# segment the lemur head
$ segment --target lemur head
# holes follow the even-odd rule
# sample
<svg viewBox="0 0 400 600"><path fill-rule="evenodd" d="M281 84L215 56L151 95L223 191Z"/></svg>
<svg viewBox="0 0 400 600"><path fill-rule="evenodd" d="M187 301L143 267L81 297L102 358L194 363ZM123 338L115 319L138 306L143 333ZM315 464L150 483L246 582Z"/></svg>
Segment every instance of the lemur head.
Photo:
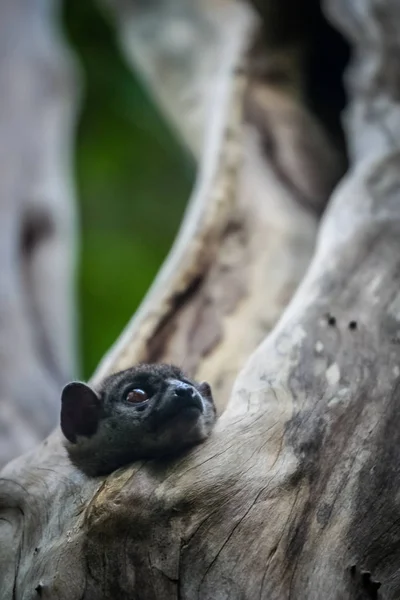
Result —
<svg viewBox="0 0 400 600"><path fill-rule="evenodd" d="M164 457L178 454L185 449L202 441L209 435L216 419L216 412L210 386L204 382L199 384L188 379L179 368L170 365L143 364L108 376L96 390L81 382L73 382L66 385L62 393L61 428L67 441L66 445L71 459L80 469L90 474L107 473L133 460Z"/></svg>

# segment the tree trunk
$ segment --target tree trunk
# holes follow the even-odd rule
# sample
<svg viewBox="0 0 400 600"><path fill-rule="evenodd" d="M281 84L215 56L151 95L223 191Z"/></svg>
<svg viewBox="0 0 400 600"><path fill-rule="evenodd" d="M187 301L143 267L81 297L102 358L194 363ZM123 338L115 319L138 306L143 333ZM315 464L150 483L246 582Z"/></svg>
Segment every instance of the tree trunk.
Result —
<svg viewBox="0 0 400 600"><path fill-rule="evenodd" d="M34 446L56 426L59 414L59 389L75 372L74 325L72 283L73 259L74 215L68 175L73 99L71 60L61 48L54 24L54 10L47 1L17 0L3 3L0 9L0 254L0 465Z"/></svg>
<svg viewBox="0 0 400 600"><path fill-rule="evenodd" d="M315 210L323 205L339 167L320 150L323 135L308 135L303 118L312 119L296 95L255 82L246 69L233 69L215 104L197 182L178 240L144 304L93 378L142 360L169 360L182 363L185 356L189 371L212 382L221 414L210 440L173 463L141 462L126 467L105 478L88 479L69 464L57 430L34 451L9 464L3 471L0 489L0 565L3 598L32 597L103 599L293 599L297 600L399 598L399 449L398 386L400 380L399 351L400 204L398 196L400 120L397 71L399 67L400 7L395 0L355 2L329 3L338 26L352 40L354 59L348 78L350 103L345 118L351 168L334 193L322 221L312 262L297 292L291 297L311 257L317 224ZM264 118L261 132L243 123L242 106L256 102L261 95L275 98L274 122ZM307 186L292 185L306 156L296 158L288 131L297 133L297 147L307 151ZM278 141L280 161L270 145L262 155L261 141L266 137ZM272 115L270 102L263 115Z"/></svg>

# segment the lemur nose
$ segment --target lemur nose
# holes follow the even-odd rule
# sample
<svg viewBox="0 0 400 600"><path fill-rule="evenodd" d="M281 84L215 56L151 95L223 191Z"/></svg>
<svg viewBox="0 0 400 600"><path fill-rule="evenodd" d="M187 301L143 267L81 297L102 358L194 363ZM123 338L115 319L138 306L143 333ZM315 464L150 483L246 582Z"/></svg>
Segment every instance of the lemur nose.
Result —
<svg viewBox="0 0 400 600"><path fill-rule="evenodd" d="M192 386L188 384L182 382L178 384L177 384L174 391L176 395L182 398L189 398L193 397L194 393L194 390Z"/></svg>

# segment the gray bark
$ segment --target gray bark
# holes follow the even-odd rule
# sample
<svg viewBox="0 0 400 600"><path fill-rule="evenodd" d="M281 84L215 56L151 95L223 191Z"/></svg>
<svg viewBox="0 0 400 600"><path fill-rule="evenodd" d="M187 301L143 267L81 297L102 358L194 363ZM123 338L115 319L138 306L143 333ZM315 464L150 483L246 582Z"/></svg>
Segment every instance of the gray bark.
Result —
<svg viewBox="0 0 400 600"><path fill-rule="evenodd" d="M221 411L230 398L209 441L172 464L136 463L105 478L87 479L68 463L58 430L33 452L9 464L3 471L0 489L0 567L3 599L39 596L64 599L157 598L343 600L383 598L396 600L400 596L399 551L399 421L398 416L399 360L399 273L400 205L398 197L400 118L398 91L400 8L395 0L332 3L331 10L338 25L352 40L355 58L348 78L350 102L346 117L346 133L351 152L351 168L334 193L322 221L312 262L297 292L281 315L306 267L313 250L316 219L275 171L275 163L260 153L260 137L242 123L243 77L237 73L220 98L205 146L198 182L177 243L137 316L104 361L96 377L142 359L177 360L187 355L192 372L212 379ZM292 99L293 118L300 113Z"/></svg>

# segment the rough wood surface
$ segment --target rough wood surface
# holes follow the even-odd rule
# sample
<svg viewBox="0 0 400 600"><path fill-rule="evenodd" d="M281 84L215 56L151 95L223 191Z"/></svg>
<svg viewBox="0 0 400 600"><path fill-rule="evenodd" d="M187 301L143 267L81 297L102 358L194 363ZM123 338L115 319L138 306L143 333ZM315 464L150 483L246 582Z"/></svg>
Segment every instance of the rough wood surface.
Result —
<svg viewBox="0 0 400 600"><path fill-rule="evenodd" d="M237 378L229 402L208 442L173 464L137 463L104 479L88 480L68 464L57 432L32 453L8 465L2 472L0 491L0 572L2 576L2 599L46 597L64 599L200 599L395 600L400 597L399 547L400 527L399 483L399 309L400 239L399 166L400 113L398 94L400 11L397 0L367 0L361 5L350 0L330 2L337 24L351 36L355 50L346 123L352 166L333 196L321 224L314 259L297 293L273 330L253 352ZM239 307L234 313L235 331L228 317L221 330L229 343L226 353L250 343L249 316L266 317L277 292L291 294L294 284L292 267L306 263L316 220L289 197L271 167L265 161L251 178L252 192L241 214L250 225L248 237L260 240L256 251L250 243L234 245L235 271L246 284L241 320ZM212 364L223 359L203 352L203 327L186 329L185 313L199 297L202 309L192 322L198 324L208 305L202 296L204 276L195 288L179 288L181 319L170 308L171 289L160 297L160 315L151 293L141 312L103 365L104 372L140 357L144 347L162 359L179 346L181 326L189 359L199 354L197 369L212 373ZM226 210L214 184L223 177L223 189L230 199L240 121L226 117L218 130L212 168L201 173L211 185L195 195L180 240L193 219L200 227L194 230L210 249L211 262L195 262L189 245L187 263L177 247L164 268L188 273L188 265L218 265L225 253L218 241L238 203ZM239 115L241 76L230 92L234 115ZM225 295L212 297L220 311L213 331L221 325ZM257 142L244 135L243 147L257 147ZM257 168L256 153L251 156L251 170ZM214 209L219 221L205 219ZM276 245L268 246L277 227ZM256 256L259 271L251 275ZM243 186L250 167L241 174ZM205 237L208 221L212 239Z"/></svg>
<svg viewBox="0 0 400 600"><path fill-rule="evenodd" d="M54 24L54 8L46 1L35 2L17 1L2 3L0 10L0 84L1 96L0 119L0 465L37 444L53 429L58 420L59 408L58 396L60 388L75 370L74 359L75 355L72 286L74 213L68 174L73 100L72 93L76 86L71 81L71 60L61 49L58 30Z"/></svg>

